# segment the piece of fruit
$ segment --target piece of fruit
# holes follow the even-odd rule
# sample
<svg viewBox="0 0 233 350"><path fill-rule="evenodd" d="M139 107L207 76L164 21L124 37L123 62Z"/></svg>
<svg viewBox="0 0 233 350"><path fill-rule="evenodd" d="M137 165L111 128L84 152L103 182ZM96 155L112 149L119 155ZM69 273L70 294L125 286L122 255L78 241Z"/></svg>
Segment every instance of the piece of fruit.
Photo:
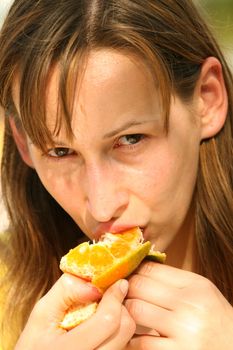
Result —
<svg viewBox="0 0 233 350"><path fill-rule="evenodd" d="M149 252L147 256L146 255L146 259L152 261L162 263L164 263L166 259L166 254L159 251L155 251L154 252L153 247Z"/></svg>
<svg viewBox="0 0 233 350"><path fill-rule="evenodd" d="M165 258L165 254L151 251L151 242L143 242L143 236L140 228L137 227L121 233L114 234L110 233L105 233L97 243L85 242L72 249L61 259L60 266L61 270L75 275L90 282L102 291L106 290L108 287L121 278L125 278L131 274L139 265L145 257L149 256L149 258L159 262L163 262ZM68 311L60 325L64 329L69 330L88 318L95 312L97 303L91 303L87 305L80 305L74 309Z"/></svg>
<svg viewBox="0 0 233 350"><path fill-rule="evenodd" d="M86 320L94 314L97 308L98 304L97 302L93 302L82 305L84 304L79 305L72 310L72 309L67 313L60 324L60 327L68 331L75 327L81 323Z"/></svg>

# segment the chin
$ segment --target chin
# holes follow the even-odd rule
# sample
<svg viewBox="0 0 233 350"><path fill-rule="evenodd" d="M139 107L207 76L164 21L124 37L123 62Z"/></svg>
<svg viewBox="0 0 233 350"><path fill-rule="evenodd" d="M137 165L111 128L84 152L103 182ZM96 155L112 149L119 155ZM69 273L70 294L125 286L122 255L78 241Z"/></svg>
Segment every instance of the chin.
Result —
<svg viewBox="0 0 233 350"><path fill-rule="evenodd" d="M175 234L171 235L171 231L167 232L163 230L159 230L156 232L154 228L153 230L148 227L145 227L143 230L143 236L145 241L150 241L155 248L155 250L164 251L167 249L173 240L175 236Z"/></svg>

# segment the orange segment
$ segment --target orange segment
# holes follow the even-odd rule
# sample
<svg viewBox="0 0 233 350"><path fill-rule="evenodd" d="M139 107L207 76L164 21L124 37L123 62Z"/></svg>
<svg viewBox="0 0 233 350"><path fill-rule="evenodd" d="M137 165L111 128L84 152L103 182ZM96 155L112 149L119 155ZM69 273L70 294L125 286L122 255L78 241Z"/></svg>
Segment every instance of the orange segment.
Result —
<svg viewBox="0 0 233 350"><path fill-rule="evenodd" d="M130 245L126 242L120 239L116 241L112 243L112 244L109 248L110 251L112 255L116 258L121 258L125 256L129 251L130 249Z"/></svg>
<svg viewBox="0 0 233 350"><path fill-rule="evenodd" d="M93 266L93 274L98 273L98 274L110 267L114 262L114 258L109 250L106 246L98 245L91 245L90 248L89 258L89 262L90 266Z"/></svg>
<svg viewBox="0 0 233 350"><path fill-rule="evenodd" d="M83 264L87 264L89 262L89 258L90 246L88 242L83 242L85 243L82 243L73 249L71 249L67 257L68 257L69 263Z"/></svg>
<svg viewBox="0 0 233 350"><path fill-rule="evenodd" d="M143 237L142 232L138 226L127 231L120 233L114 234L115 236L124 240L131 244L136 243L142 242L143 241Z"/></svg>
<svg viewBox="0 0 233 350"><path fill-rule="evenodd" d="M93 272L91 268L90 267L89 261L90 251L90 246L88 242L85 242L72 249L63 257L62 258L60 262L60 269L64 272L70 273L81 277L85 279L90 280Z"/></svg>
<svg viewBox="0 0 233 350"><path fill-rule="evenodd" d="M143 259L147 256L151 247L151 242L146 242L133 251L129 251L128 254L121 258L116 260L114 264L110 268L106 270L101 274L93 276L92 281L91 281L94 285L103 290L107 288L112 284L121 278L125 278L131 274L139 265Z"/></svg>

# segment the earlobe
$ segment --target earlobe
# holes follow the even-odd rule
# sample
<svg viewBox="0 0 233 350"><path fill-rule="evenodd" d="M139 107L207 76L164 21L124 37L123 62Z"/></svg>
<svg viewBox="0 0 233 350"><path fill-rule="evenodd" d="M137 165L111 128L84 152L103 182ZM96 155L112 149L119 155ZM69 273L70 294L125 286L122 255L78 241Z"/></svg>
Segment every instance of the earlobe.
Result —
<svg viewBox="0 0 233 350"><path fill-rule="evenodd" d="M25 133L21 128L17 126L15 121L13 117L9 117L9 121L12 132L13 137L19 152L24 162L30 167L34 168L32 160L30 154L28 146L27 138Z"/></svg>
<svg viewBox="0 0 233 350"><path fill-rule="evenodd" d="M203 140L214 136L221 130L224 125L226 119L228 106L228 101L226 89L221 66L220 62L214 57L208 57L202 65L202 69L197 87L197 91L199 102L199 113L201 120L201 140Z"/></svg>

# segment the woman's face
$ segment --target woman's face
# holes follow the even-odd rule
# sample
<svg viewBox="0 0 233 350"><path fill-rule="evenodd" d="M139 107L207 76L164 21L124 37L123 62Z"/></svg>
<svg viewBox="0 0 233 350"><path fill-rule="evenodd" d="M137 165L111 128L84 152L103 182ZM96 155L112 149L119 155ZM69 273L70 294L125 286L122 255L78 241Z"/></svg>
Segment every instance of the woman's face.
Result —
<svg viewBox="0 0 233 350"><path fill-rule="evenodd" d="M133 226L143 227L145 239L149 239L161 250L165 250L180 231L187 220L196 180L200 139L200 126L198 120L194 118L195 106L187 106L178 98L172 98L168 134L164 130L164 121L155 82L146 66L137 58L108 50L101 50L90 53L84 75L76 91L72 127L74 135L73 141L69 141L63 129L55 139L56 148L48 148L46 155L29 142L30 155L34 166L44 186L91 239L96 239L105 231L117 232ZM55 68L48 90L48 125L53 130L56 118L58 72Z"/></svg>

